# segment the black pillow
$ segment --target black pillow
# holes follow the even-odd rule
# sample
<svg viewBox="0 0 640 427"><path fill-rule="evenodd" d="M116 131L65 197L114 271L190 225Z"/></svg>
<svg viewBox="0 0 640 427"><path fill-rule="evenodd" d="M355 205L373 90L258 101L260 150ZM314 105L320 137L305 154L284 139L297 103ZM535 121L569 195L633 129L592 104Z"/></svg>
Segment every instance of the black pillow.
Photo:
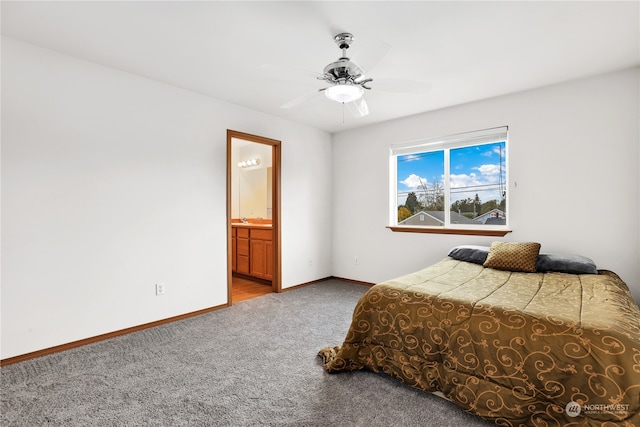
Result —
<svg viewBox="0 0 640 427"><path fill-rule="evenodd" d="M483 265L489 253L490 247L486 246L466 245L463 245L452 248L448 254L448 256L458 260L469 262L481 265Z"/></svg>
<svg viewBox="0 0 640 427"><path fill-rule="evenodd" d="M573 274L598 274L596 266L592 260L583 256L568 254L551 254L539 254L536 265L536 271L541 272L559 272Z"/></svg>

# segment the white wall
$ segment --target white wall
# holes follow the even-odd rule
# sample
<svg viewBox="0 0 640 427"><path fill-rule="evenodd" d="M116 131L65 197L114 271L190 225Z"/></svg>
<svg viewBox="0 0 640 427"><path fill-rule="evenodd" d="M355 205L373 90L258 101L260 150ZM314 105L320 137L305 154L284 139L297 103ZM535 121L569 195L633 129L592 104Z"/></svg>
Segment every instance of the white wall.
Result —
<svg viewBox="0 0 640 427"><path fill-rule="evenodd" d="M282 288L330 276L331 176L331 138L327 133L156 82L3 37L2 44L2 340L1 359L201 309L227 303L226 182L226 130L231 129L282 140ZM154 283L165 282L167 295L155 297Z"/></svg>
<svg viewBox="0 0 640 427"><path fill-rule="evenodd" d="M623 71L413 116L334 135L333 140L333 216L333 272L335 276L371 282L378 282L411 272L444 258L451 247L461 244L490 244L495 238L468 236L396 233L386 229L388 214L388 151L389 144L507 125L510 133L510 221L513 232L504 237L504 241L539 241L543 252L577 253L592 258L598 267L615 271L626 281L636 300L640 303L640 235L639 116L639 70ZM359 264L353 262L357 255Z"/></svg>

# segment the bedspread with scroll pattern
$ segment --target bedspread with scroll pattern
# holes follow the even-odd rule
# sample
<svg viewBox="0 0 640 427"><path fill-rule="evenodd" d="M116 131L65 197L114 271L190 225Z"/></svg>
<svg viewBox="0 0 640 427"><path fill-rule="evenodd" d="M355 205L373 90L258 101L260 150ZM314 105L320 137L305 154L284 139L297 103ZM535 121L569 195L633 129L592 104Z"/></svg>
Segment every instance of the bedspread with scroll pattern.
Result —
<svg viewBox="0 0 640 427"><path fill-rule="evenodd" d="M351 325L342 345L320 350L325 369L330 373L363 369L388 374L411 386L427 391L439 391L465 410L501 425L574 426L640 425L640 310L633 300L625 283L614 273L602 270L597 275L576 275L561 273L522 273L496 270L447 258L423 270L376 285L365 293L355 308Z"/></svg>

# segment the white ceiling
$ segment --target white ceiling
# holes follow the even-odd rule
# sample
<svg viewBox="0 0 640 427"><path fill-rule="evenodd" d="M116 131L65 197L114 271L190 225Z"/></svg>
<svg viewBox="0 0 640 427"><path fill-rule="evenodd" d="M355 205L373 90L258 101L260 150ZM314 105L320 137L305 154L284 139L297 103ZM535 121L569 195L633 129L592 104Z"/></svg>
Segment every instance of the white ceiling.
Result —
<svg viewBox="0 0 640 427"><path fill-rule="evenodd" d="M225 2L203 1L19 2L1 1L2 34L94 62L332 132L336 132L391 119L611 71L640 65L640 14L638 1L568 2L429 2L366 1L346 2ZM312 102L287 110L279 108L287 102L325 86L304 70L318 73L342 54L333 41L334 34L347 31L355 34L356 40L348 55L357 62L365 61L380 45L390 45L391 49L370 73L373 90L365 94L371 113L363 118L352 118L341 105L317 95ZM433 85L426 94L376 92L376 79L396 78L423 81Z"/></svg>

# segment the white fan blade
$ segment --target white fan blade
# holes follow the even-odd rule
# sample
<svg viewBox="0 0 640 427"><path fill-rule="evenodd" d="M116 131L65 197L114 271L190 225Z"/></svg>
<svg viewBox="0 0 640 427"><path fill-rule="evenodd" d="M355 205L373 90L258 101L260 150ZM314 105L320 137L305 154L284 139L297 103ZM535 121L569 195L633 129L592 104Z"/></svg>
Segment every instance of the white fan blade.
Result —
<svg viewBox="0 0 640 427"><path fill-rule="evenodd" d="M291 83L293 79L300 81L302 83L312 83L319 78L323 76L322 74L307 70L294 68L271 64L263 64L259 67L263 73L263 78L286 81L286 82Z"/></svg>
<svg viewBox="0 0 640 427"><path fill-rule="evenodd" d="M388 53L391 49L391 45L381 40L366 41L360 48L357 39L356 40L350 50L354 49L353 52L347 52L353 55L352 60L363 70L363 74L369 74Z"/></svg>
<svg viewBox="0 0 640 427"><path fill-rule="evenodd" d="M380 79L374 78L372 82L367 84L369 86L375 91L401 93L422 94L426 93L431 89L432 85L426 82L412 80L394 79Z"/></svg>
<svg viewBox="0 0 640 427"><path fill-rule="evenodd" d="M363 117L369 114L369 109L364 97L362 97L354 101L347 103L347 107L352 115L356 117Z"/></svg>
<svg viewBox="0 0 640 427"><path fill-rule="evenodd" d="M317 90L294 99L284 104L279 108L283 109L289 109L297 106L309 101L317 96L325 90L324 87L323 89Z"/></svg>

